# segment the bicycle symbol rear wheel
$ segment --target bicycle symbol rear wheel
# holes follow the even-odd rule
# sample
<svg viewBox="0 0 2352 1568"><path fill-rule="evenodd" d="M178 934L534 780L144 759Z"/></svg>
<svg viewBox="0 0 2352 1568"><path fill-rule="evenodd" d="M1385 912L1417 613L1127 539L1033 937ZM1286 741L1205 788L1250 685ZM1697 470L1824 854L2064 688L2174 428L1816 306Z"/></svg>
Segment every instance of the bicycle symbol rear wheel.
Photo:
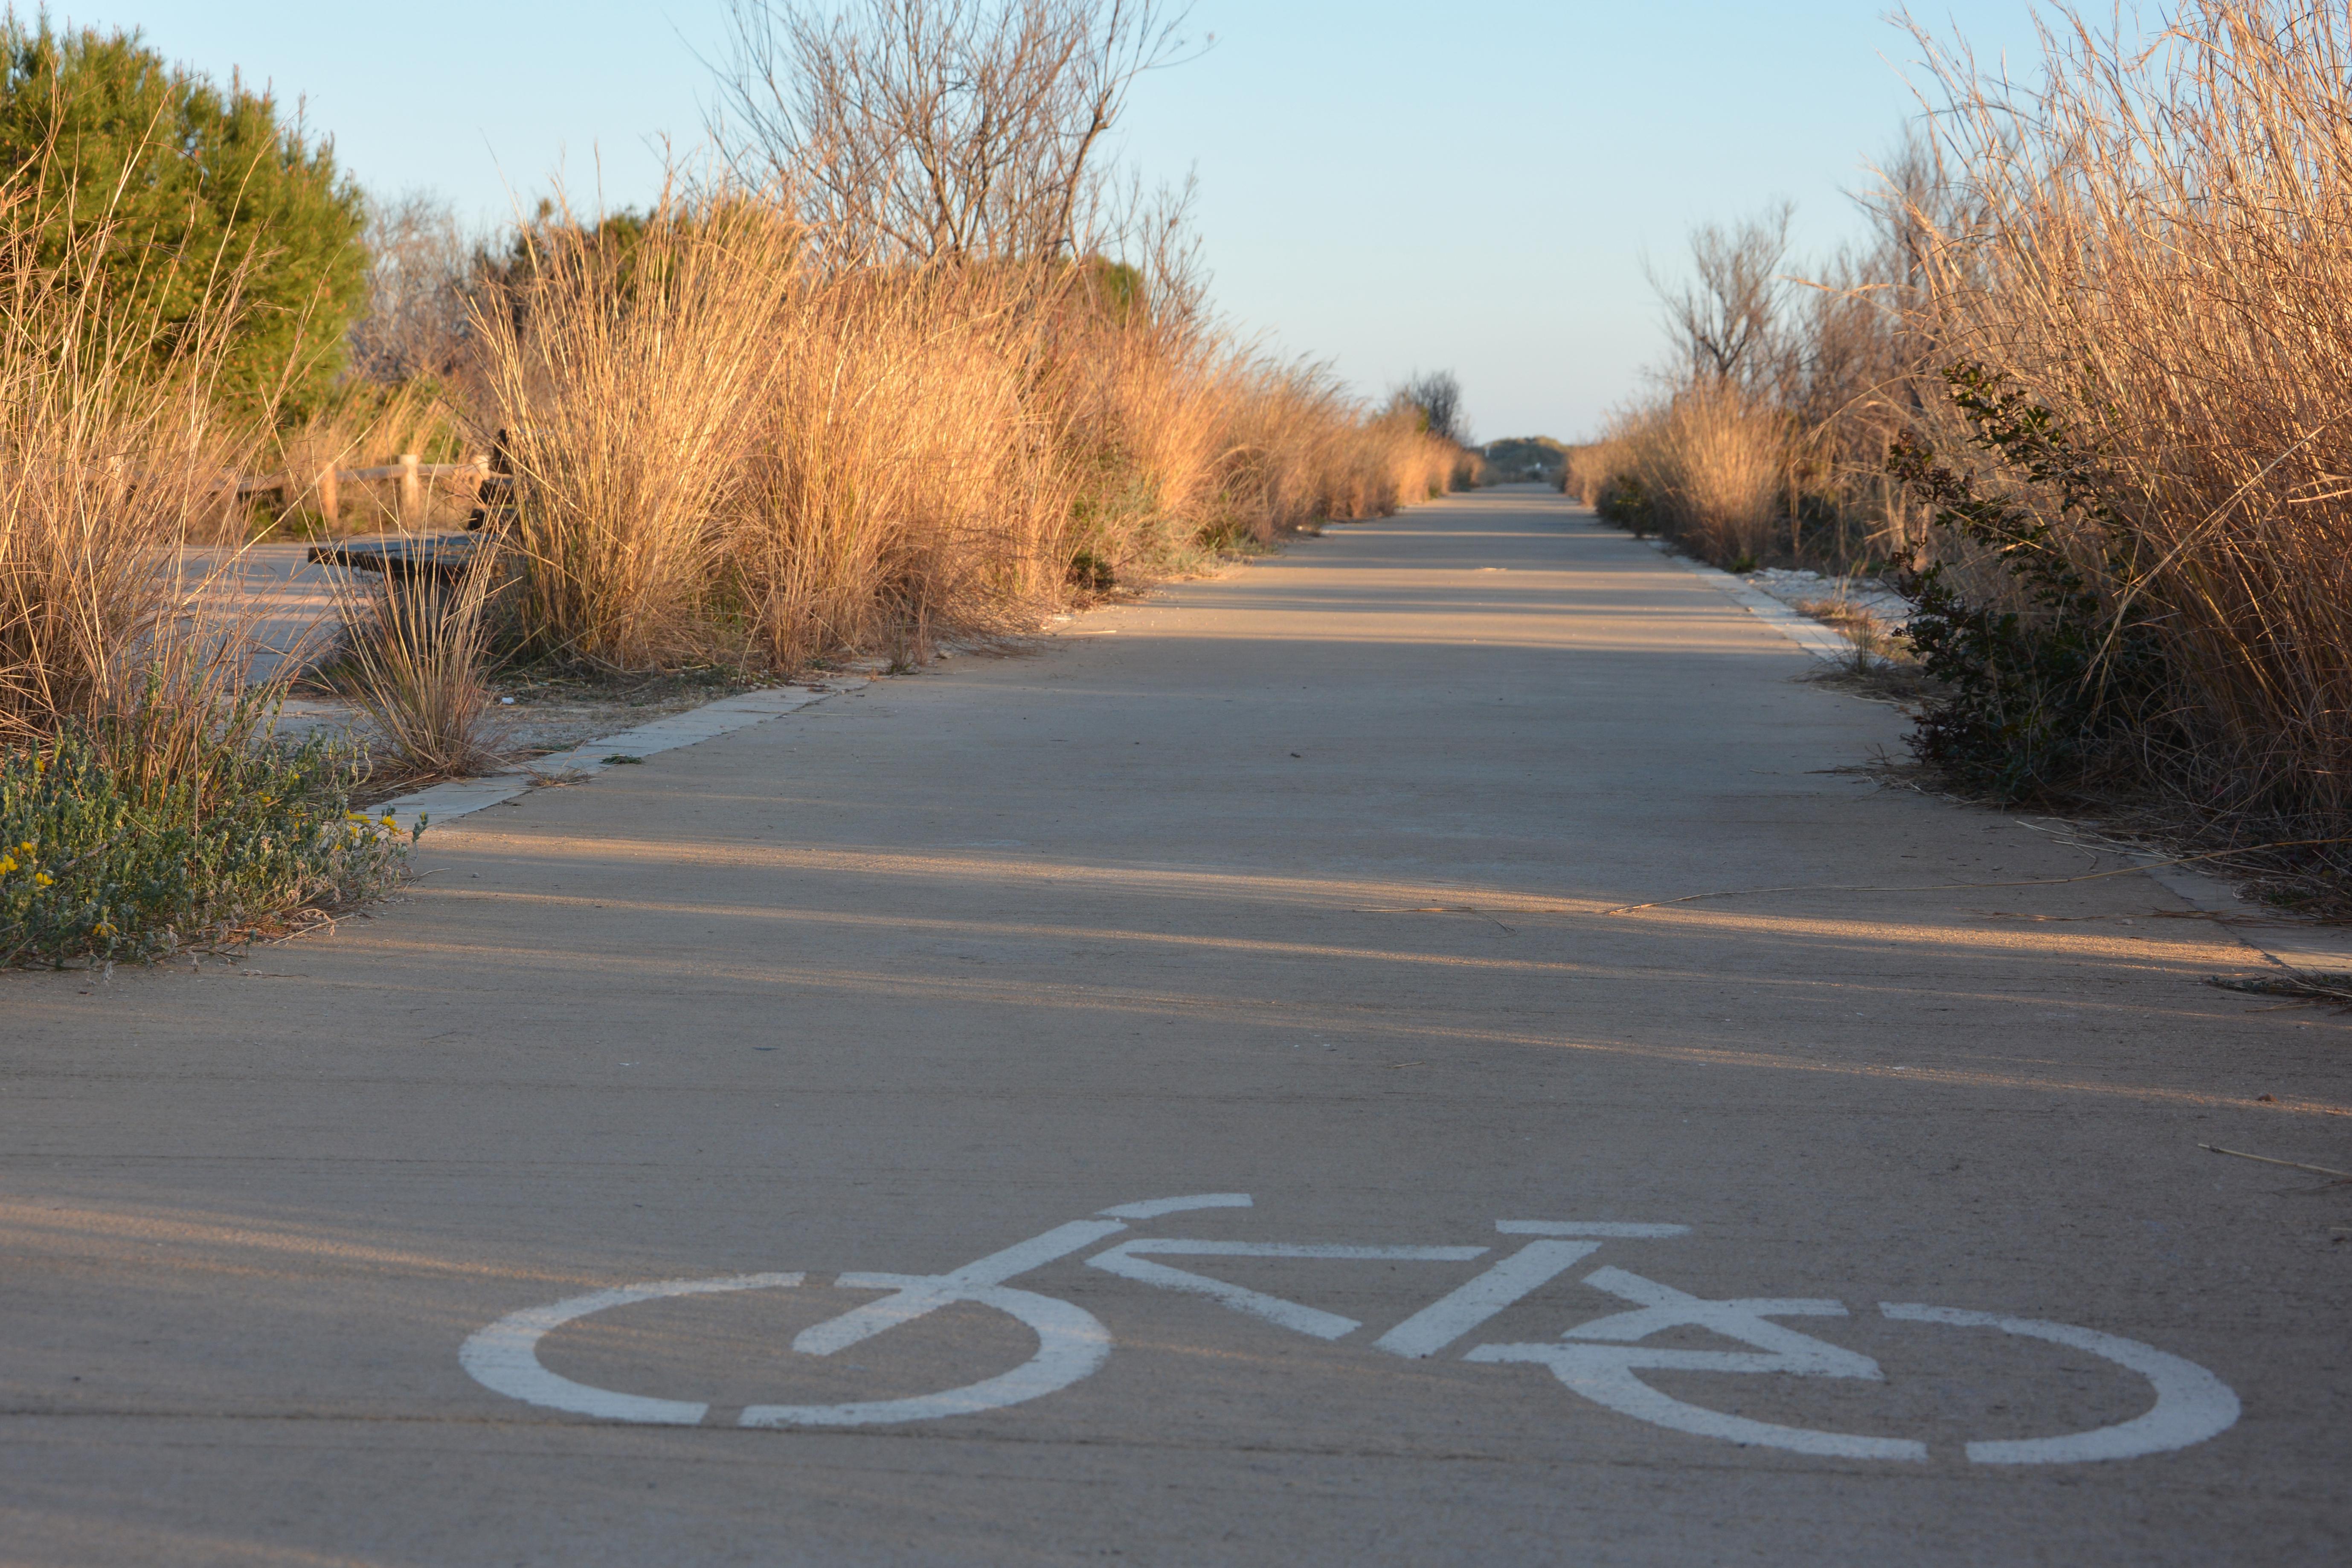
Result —
<svg viewBox="0 0 2352 1568"><path fill-rule="evenodd" d="M539 1359L539 1342L551 1331L592 1314L667 1298L801 1286L806 1276L793 1272L650 1282L601 1290L509 1314L471 1335L460 1350L460 1365L478 1382L495 1392L542 1408L635 1424L698 1426L709 1415L710 1405L628 1394L576 1382L549 1370ZM1065 1388L1098 1370L1111 1349L1110 1334L1092 1314L1067 1301L998 1284L960 1287L952 1298L991 1307L1022 1322L1038 1336L1038 1352L1027 1362L999 1375L937 1393L887 1399L822 1405L762 1405L745 1407L737 1424L743 1427L846 1426L891 1424L978 1413L1013 1405ZM902 1290L929 1282L926 1278L852 1273L836 1280L844 1288Z"/></svg>

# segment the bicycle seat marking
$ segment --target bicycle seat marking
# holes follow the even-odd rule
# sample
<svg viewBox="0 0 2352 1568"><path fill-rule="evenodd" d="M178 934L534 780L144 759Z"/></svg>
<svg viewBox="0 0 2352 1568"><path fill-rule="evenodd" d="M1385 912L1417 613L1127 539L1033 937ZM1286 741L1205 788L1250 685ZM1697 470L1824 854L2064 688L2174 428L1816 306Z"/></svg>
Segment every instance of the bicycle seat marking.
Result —
<svg viewBox="0 0 2352 1568"><path fill-rule="evenodd" d="M1703 1299L1615 1267L1601 1267L1579 1282L1633 1304L1632 1309L1571 1326L1554 1342L1475 1344L1460 1357L1470 1363L1540 1363L1567 1389L1601 1406L1675 1432L1826 1458L1921 1463L1931 1457L1925 1442L1775 1425L1706 1408L1666 1394L1641 1380L1643 1370L1884 1381L1874 1360L1773 1320L1849 1317L1843 1302L1821 1299ZM1094 1314L1067 1300L1010 1286L1007 1281L1128 1231L1131 1223L1194 1210L1251 1207L1248 1194L1212 1194L1150 1200L1109 1207L940 1275L847 1272L835 1285L886 1294L799 1332L791 1344L796 1353L825 1357L956 1302L974 1303L1008 1314L1036 1336L1035 1354L1014 1369L958 1388L908 1397L832 1404L748 1405L739 1417L741 1427L855 1426L935 1419L1005 1408L1064 1390L1101 1368L1113 1348L1112 1335ZM2140 1415L2106 1426L2041 1438L1967 1440L1960 1450L1969 1463L2007 1465L2124 1459L2185 1447L2228 1430L2242 1411L2236 1394L2204 1367L2140 1342L2073 1325L1926 1304L1879 1303L1886 1321L1998 1331L2097 1355L2146 1378L2156 1397ZM808 1276L792 1271L651 1282L600 1290L509 1314L471 1335L458 1352L462 1367L486 1388L539 1407L627 1424L700 1425L709 1405L602 1389L557 1375L538 1360L538 1344L547 1333L591 1314L665 1298L803 1286ZM1281 1328L1335 1342L1365 1326L1359 1321L1161 1262L1161 1258L1266 1258L1311 1260L1462 1263L1487 1258L1490 1246L1359 1246L1129 1237L1087 1258L1087 1266L1135 1283L1200 1296ZM1425 1359L1464 1341L1488 1320L1552 1282L1611 1240L1661 1240L1687 1234L1688 1226L1605 1221L1500 1220L1497 1235L1523 1239L1466 1281L1370 1342L1374 1351ZM1697 1351L1644 1344L1658 1334L1696 1327L1748 1347L1739 1351Z"/></svg>

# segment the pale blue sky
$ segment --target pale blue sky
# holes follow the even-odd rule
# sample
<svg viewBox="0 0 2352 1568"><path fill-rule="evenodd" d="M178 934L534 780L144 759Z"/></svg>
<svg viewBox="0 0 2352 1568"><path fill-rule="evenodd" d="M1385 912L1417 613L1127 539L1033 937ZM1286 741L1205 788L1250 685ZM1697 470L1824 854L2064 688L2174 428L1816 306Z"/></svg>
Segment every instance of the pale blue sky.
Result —
<svg viewBox="0 0 2352 1568"><path fill-rule="evenodd" d="M1200 59L1148 79L1136 92L1121 152L1150 177L1201 176L1199 220L1219 307L1281 351L1330 360L1358 387L1376 393L1417 367L1455 369L1479 436L1586 433L1659 351L1657 317L1641 258L1675 262L1690 225L1792 197L1802 242L1822 247L1853 231L1845 196L1917 108L1904 79L1916 50L1876 0L1741 5L1696 0L1458 0L1443 6L1391 0L1200 0L1192 26L1218 40ZM140 26L165 55L219 76L235 68L308 106L352 172L373 190L432 189L484 219L509 212L509 189L535 194L560 167L575 194L597 188L614 205L644 201L658 184L661 136L686 149L698 140L709 79L696 54L716 55L723 37L721 0L286 5L257 0L90 0L55 7L61 21ZM1958 0L1920 11L1962 31L1985 57L2031 45L2032 0Z"/></svg>

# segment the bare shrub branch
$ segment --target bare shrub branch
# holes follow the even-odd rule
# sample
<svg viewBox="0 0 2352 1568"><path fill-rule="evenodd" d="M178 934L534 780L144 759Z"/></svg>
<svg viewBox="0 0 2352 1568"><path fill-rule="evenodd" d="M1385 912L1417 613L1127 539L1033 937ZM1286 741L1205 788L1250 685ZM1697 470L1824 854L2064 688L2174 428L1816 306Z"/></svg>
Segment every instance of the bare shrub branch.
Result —
<svg viewBox="0 0 2352 1568"><path fill-rule="evenodd" d="M1695 229L1689 244L1695 279L1672 286L1653 269L1649 279L1664 303L1685 375L1751 388L1769 382L1779 374L1788 284L1780 275L1788 252L1788 229L1794 205L1784 201L1729 228L1710 223Z"/></svg>
<svg viewBox="0 0 2352 1568"><path fill-rule="evenodd" d="M372 380L391 383L423 375L445 377L456 370L466 342L467 313L467 287L478 242L447 205L425 192L413 191L394 199L370 199L362 239L368 255L367 309L352 330L352 370Z"/></svg>
<svg viewBox="0 0 2352 1568"><path fill-rule="evenodd" d="M715 129L744 177L797 191L803 216L837 253L879 262L950 257L1034 259L1086 254L1096 247L1102 183L1096 159L1138 76L1181 58L1186 9L1154 0L859 0L839 12L795 0L729 0L732 47L719 82L724 112Z"/></svg>

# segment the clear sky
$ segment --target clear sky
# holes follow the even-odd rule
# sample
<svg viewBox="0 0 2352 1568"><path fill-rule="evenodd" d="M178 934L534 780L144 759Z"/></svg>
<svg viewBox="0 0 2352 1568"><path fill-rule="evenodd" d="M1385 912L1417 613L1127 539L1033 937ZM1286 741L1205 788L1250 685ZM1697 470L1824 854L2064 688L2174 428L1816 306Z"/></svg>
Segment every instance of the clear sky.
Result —
<svg viewBox="0 0 2352 1568"><path fill-rule="evenodd" d="M1643 256L1672 268L1694 222L1743 215L1779 196L1797 201L1800 244L1819 249L1854 231L1846 196L1918 107L1905 80L1916 49L1875 0L1739 5L1688 0L1198 0L1192 29L1216 38L1205 54L1139 86L1119 153L1152 179L1200 176L1199 223L1220 309L1280 353L1328 360L1360 389L1378 393L1415 368L1456 370L1478 435L1585 434L1661 345ZM140 27L166 56L222 78L234 68L297 100L362 184L385 194L425 187L487 222L562 174L576 196L600 189L611 205L644 202L658 185L663 137L684 151L698 142L724 27L724 0L407 1L396 6L239 0L81 0L53 8L59 21ZM1969 37L1982 58L2029 52L2034 0L1954 0L1919 12Z"/></svg>

